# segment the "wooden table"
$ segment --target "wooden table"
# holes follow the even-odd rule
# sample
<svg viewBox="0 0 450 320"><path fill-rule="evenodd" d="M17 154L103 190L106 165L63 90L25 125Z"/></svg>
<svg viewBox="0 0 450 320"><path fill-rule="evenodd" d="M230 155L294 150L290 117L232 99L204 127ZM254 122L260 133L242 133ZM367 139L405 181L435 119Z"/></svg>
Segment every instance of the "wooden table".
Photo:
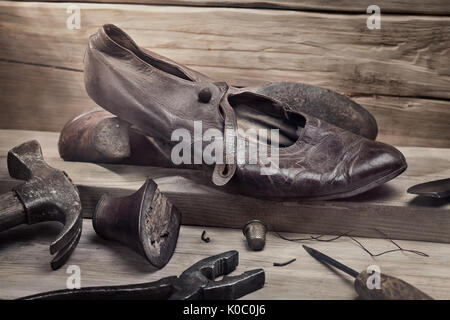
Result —
<svg viewBox="0 0 450 320"><path fill-rule="evenodd" d="M266 248L261 252L252 252L247 249L244 237L239 229L196 226L182 226L175 254L167 266L155 273L143 258L119 244L102 240L93 231L90 219L85 219L83 233L78 247L66 265L58 271L50 271L48 245L57 236L59 225L51 222L30 226L21 226L0 234L0 298L14 298L43 291L65 288L68 276L65 269L72 264L81 267L81 286L124 284L155 280L165 276L179 274L193 263L205 257L234 249L240 252L240 263L236 273L256 268L264 268L266 275L266 283L263 289L248 295L244 299L355 299L355 294L349 277L333 271L314 260L303 249L300 243L289 242L280 238L273 232L268 233ZM159 181L161 188L172 196L179 206L189 223L212 225L215 216L221 216L220 221L228 219L232 226L241 226L240 215L250 219L254 213L249 207L254 206L260 211L276 220L278 214L285 215L310 210L310 216L302 215L312 222L320 218L319 212L328 212L334 207L341 208L335 222L330 218L320 220L326 230L345 225L338 222L366 207L371 207L373 215L391 213L397 236L424 237L441 237L445 242L449 229L449 203L437 202L433 208L423 203L418 207L429 213L430 225L423 225L414 220L419 211L406 217L401 231L401 215L395 215L397 211L412 212L408 205L414 198L405 198L403 189L401 201L396 198L396 193L390 195L384 191L374 198L352 198L341 202L277 203L230 195L210 189L186 178L177 179L178 170L125 166L113 166L84 163L71 163L60 160L56 149L58 133L9 130L0 130L0 191L4 192L19 182L9 178L6 168L6 153L13 146L30 139L39 139L46 159L50 165L66 170L79 186L86 216L90 216L93 206L102 192L131 193L141 185L148 174ZM310 241L301 242L329 254L357 270L362 270L370 265L378 265L382 271L410 282L435 298L450 299L450 244L412 241L396 241L406 249L414 249L428 253L428 258L405 252L394 252L373 259L350 239L344 237L329 243ZM404 153L415 155L410 171L389 183L388 190L399 188L406 182L448 173L448 149L411 148ZM357 238L373 253L395 248L393 244L383 239ZM433 154L439 161L420 175L419 159ZM296 257L295 262L284 267L274 267L273 262L284 262ZM200 238L204 229L212 241L206 244ZM214 197L223 197L222 206L228 206L227 210L219 208ZM310 235L297 233L286 236L303 238ZM316 228L318 224L310 223L298 227ZM380 226L387 226L389 221L385 221ZM202 211L202 215L195 215L196 211ZM170 188L179 183L178 189Z"/></svg>
<svg viewBox="0 0 450 320"><path fill-rule="evenodd" d="M271 233L268 234L266 246L262 252L252 252L247 249L245 240L240 230L235 229L182 226L175 254L167 266L156 272L152 272L147 262L140 256L119 244L100 239L93 230L90 219L84 219L83 233L78 247L66 265L57 271L51 271L49 264L51 257L48 251L49 243L57 236L58 226L52 223L20 227L0 234L0 298L14 298L43 291L66 288L66 282L70 274L65 273L69 265L79 265L81 272L81 286L110 285L145 282L171 275L177 275L196 261L211 255L234 249L239 251L240 262L235 274L256 268L264 268L266 275L265 288L243 297L246 299L355 299L356 295L353 289L351 278L339 272L332 271L309 256L299 243L288 242ZM397 241L403 248L425 251L430 257L423 257L410 253L395 252L376 258L372 258L360 249L357 244L348 238L342 238L331 243L308 241L301 242L340 260L357 270L362 270L371 265L378 265L382 272L397 276L413 284L436 299L450 299L450 274L447 269L450 264L450 246L445 244L411 241ZM378 239L359 239L368 249L375 253L395 248L389 241ZM274 267L272 262L284 262L296 257L296 261L284 267ZM203 230L207 230L207 235L212 240L208 243L203 242L200 237ZM290 237L307 237L303 234L286 234Z"/></svg>

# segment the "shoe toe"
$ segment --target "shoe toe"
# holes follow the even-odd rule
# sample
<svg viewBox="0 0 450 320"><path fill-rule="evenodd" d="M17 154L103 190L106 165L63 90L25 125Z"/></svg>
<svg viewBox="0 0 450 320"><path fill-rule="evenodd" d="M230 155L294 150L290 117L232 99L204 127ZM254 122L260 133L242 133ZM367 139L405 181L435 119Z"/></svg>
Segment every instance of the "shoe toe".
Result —
<svg viewBox="0 0 450 320"><path fill-rule="evenodd" d="M371 141L362 145L354 160L349 171L350 177L353 182L360 185L363 184L373 184L373 186L380 184L392 179L403 172L408 167L404 155L397 149L387 144Z"/></svg>

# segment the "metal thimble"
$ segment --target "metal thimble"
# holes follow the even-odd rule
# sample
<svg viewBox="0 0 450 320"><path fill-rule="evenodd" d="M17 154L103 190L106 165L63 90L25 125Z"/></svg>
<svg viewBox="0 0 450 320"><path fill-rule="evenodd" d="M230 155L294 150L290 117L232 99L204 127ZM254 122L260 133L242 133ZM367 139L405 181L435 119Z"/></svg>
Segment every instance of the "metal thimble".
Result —
<svg viewBox="0 0 450 320"><path fill-rule="evenodd" d="M259 251L263 249L265 245L267 228L265 224L261 221L257 220L251 220L245 225L243 229L243 233L246 237L248 246L251 250L255 251Z"/></svg>

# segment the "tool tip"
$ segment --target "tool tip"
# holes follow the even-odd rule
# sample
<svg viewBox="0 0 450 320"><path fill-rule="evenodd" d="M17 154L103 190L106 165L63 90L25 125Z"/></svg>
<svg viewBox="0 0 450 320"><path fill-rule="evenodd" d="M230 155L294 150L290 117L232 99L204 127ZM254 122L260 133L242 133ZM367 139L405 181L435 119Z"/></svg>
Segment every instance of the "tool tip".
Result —
<svg viewBox="0 0 450 320"><path fill-rule="evenodd" d="M317 251L316 250L312 248L305 245L303 245L303 247L310 255L314 257L315 255L313 254Z"/></svg>

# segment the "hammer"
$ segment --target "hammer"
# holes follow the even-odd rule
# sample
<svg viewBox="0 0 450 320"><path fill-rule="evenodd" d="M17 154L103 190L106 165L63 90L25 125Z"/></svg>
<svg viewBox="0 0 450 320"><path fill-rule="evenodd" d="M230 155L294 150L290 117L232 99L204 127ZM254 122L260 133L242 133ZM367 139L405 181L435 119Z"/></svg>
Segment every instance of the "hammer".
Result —
<svg viewBox="0 0 450 320"><path fill-rule="evenodd" d="M56 270L64 264L74 250L81 236L82 226L81 201L77 189L65 172L52 168L44 161L40 145L35 139L24 143L10 150L7 157L7 163L10 176L16 179L24 180L25 182L13 188L13 190L0 196L0 232L22 224L33 224L45 221L58 221L65 226L50 247L50 254L56 254L51 262L52 269Z"/></svg>

